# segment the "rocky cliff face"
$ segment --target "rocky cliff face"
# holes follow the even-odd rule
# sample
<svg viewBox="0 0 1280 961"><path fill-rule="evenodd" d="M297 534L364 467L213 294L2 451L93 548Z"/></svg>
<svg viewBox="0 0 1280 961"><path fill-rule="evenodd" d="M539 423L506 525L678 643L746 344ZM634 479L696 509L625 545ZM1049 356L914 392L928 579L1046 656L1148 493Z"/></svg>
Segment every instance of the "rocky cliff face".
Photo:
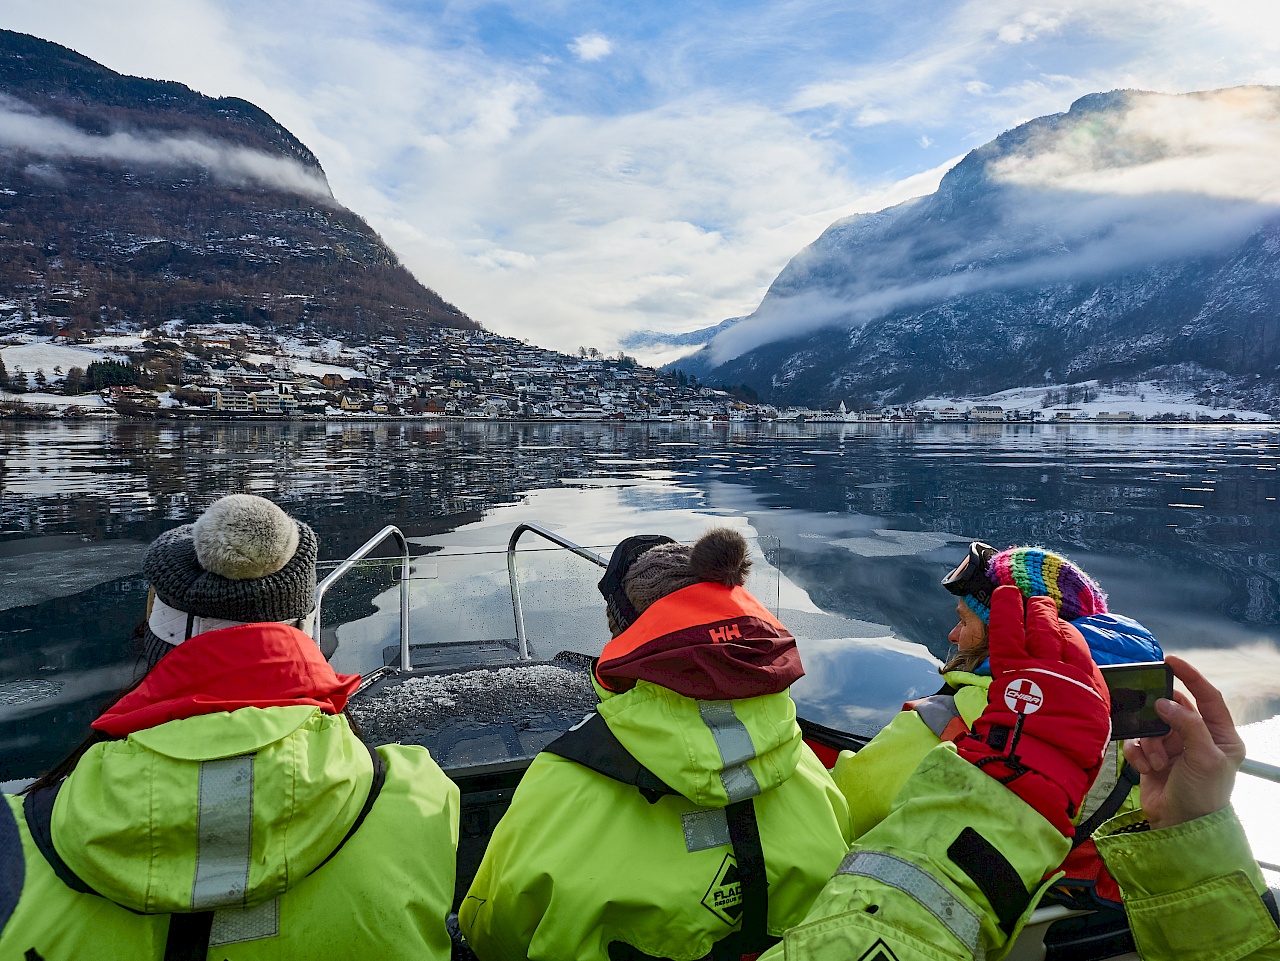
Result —
<svg viewBox="0 0 1280 961"><path fill-rule="evenodd" d="M21 34L0 30L0 296L11 314L52 317L57 325L89 329L120 321L149 324L175 319L245 321L268 327L304 326L321 332L362 334L403 331L429 325L476 327L466 315L415 280L366 222L334 201L319 162L307 147L260 108L237 98L207 98L177 83L122 76L66 48Z"/></svg>
<svg viewBox="0 0 1280 961"><path fill-rule="evenodd" d="M972 396L1018 386L1100 379L1162 381L1257 408L1280 409L1280 168L1272 152L1280 134L1280 88L1240 88L1179 96L1120 91L1081 98L1069 112L1028 122L974 151L948 173L935 193L883 211L837 222L782 270L758 310L697 354L673 365L715 383L747 383L774 401L811 404L904 402L939 393Z"/></svg>

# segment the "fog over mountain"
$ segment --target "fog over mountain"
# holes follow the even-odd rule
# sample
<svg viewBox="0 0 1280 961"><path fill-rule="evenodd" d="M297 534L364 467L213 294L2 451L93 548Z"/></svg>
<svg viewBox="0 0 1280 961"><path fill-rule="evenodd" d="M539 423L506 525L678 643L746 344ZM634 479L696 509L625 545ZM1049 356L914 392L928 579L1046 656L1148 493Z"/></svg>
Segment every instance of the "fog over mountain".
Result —
<svg viewBox="0 0 1280 961"><path fill-rule="evenodd" d="M67 48L23 34L0 30L0 309L11 318L32 318L51 329L95 330L109 323L153 324L171 320L249 322L259 326L362 335L435 326L476 327L466 315L415 279L363 219L334 200L319 160L295 136L254 104L235 98L209 98L178 83L123 76Z"/></svg>
<svg viewBox="0 0 1280 961"><path fill-rule="evenodd" d="M1179 95L1118 91L1081 97L1068 112L1029 121L970 153L944 177L936 192L876 213L839 220L785 267L754 314L718 333L703 350L671 365L716 382L747 383L774 401L819 404L911 401L935 393L975 395L1017 386L1099 379L1167 381L1273 409L1280 401L1280 87L1244 87Z"/></svg>

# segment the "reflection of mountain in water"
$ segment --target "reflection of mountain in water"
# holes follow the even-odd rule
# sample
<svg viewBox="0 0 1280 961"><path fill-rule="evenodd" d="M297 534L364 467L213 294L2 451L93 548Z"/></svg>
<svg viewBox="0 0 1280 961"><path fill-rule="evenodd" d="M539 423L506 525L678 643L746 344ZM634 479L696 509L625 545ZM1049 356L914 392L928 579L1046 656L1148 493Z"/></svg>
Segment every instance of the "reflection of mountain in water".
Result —
<svg viewBox="0 0 1280 961"><path fill-rule="evenodd" d="M1118 610L1134 614L1182 644L1229 646L1275 635L1280 619L1280 522L1276 432L1137 431L1121 433L1092 428L890 429L858 427L830 433L827 456L781 448L760 450L753 462L768 468L751 474L725 474L723 481L752 488L754 504L804 509L821 517L800 522L791 515L764 514L756 521L763 533L777 533L792 556L783 566L824 608L893 625L900 634L942 652L952 604L936 583L971 537L997 544L1040 543L1069 554L1098 577ZM878 527L953 533L958 542L905 555L851 548L850 538L871 538Z"/></svg>
<svg viewBox="0 0 1280 961"><path fill-rule="evenodd" d="M890 633L944 656L955 603L937 584L972 536L998 544L1037 542L1066 552L1101 580L1117 610L1142 619L1171 648L1268 650L1271 664L1280 634L1280 434L1266 429L882 427L875 425L757 430L694 425L388 424L0 426L0 586L7 596L26 577L25 604L0 611L0 778L44 767L79 739L107 694L127 679L135 660L128 638L146 603L141 577L114 568L106 580L82 577L96 550L111 548L113 562L132 556L163 530L191 520L217 495L241 489L268 494L318 530L322 558L344 557L387 522L422 542L459 526L514 517L526 492L553 489L535 500L557 506L546 520L594 545L620 521L641 530L663 524L661 511L691 511L710 525L719 513L780 539L779 567L819 608L872 626L863 631L813 634L826 645L805 656L809 674L797 695L829 718L877 718L905 696L897 673L887 677L875 636ZM616 487L618 519L590 516L597 501L579 489ZM31 701L29 684L7 690L3 681L60 681L56 695ZM495 529L483 545L500 550L506 534ZM595 604L589 585L575 604Z"/></svg>

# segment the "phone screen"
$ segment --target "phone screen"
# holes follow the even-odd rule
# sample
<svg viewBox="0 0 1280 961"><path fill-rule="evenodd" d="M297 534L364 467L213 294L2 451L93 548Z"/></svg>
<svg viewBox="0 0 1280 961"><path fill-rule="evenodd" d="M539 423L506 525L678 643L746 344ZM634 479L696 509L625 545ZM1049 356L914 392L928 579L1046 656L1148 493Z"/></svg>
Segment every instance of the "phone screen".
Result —
<svg viewBox="0 0 1280 961"><path fill-rule="evenodd" d="M1155 702L1159 697L1172 698L1173 670L1163 662L1099 666L1109 690L1111 702L1112 741L1168 734L1170 728L1155 712Z"/></svg>

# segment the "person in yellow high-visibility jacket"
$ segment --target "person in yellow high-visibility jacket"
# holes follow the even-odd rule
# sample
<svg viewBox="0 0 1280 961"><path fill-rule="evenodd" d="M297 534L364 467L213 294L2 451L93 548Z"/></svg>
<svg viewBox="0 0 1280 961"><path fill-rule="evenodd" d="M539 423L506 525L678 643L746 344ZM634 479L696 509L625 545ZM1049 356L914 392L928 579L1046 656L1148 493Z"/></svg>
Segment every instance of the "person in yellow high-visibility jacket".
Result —
<svg viewBox="0 0 1280 961"><path fill-rule="evenodd" d="M314 606L316 537L263 498L235 495L218 501L195 523L161 535L144 556L144 570L155 592L146 627L150 672L94 722L95 736L64 765L0 808L0 957L4 961L173 961L190 959L308 961L378 958L382 961L446 961L452 949L445 922L453 897L459 809L458 791L421 747L366 748L341 712L361 678L335 674L303 627Z"/></svg>

